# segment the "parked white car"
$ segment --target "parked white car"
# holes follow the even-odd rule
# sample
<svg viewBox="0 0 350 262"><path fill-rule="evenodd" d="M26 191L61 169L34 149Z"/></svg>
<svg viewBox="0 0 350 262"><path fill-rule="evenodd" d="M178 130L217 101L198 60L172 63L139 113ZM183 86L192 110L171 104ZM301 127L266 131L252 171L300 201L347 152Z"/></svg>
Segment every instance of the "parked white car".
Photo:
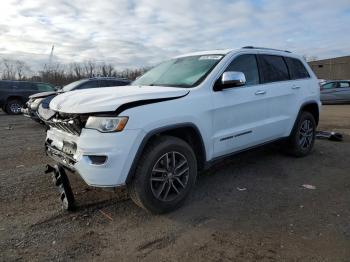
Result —
<svg viewBox="0 0 350 262"><path fill-rule="evenodd" d="M278 140L283 139L287 150L295 156L305 156L312 150L320 112L320 92L317 78L302 58L290 52L263 48L246 47L236 50L218 50L193 53L176 57L158 65L146 73L126 88L105 88L74 91L62 94L54 98L50 104L51 111L39 110L40 116L51 126L47 132L46 145L47 154L65 168L78 173L88 185L98 187L115 187L127 185L132 199L140 206L152 212L161 213L173 210L182 204L194 185L198 171L209 167L214 161L241 151Z"/></svg>

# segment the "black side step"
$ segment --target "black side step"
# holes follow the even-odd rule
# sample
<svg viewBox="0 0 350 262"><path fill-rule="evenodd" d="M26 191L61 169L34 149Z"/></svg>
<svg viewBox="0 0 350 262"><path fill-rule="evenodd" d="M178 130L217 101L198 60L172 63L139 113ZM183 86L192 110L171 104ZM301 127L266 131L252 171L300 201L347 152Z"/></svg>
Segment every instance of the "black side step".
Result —
<svg viewBox="0 0 350 262"><path fill-rule="evenodd" d="M49 174L52 173L52 179L54 184L57 188L60 194L60 201L61 199L63 209L66 210L71 211L75 209L75 202L74 195L71 188L68 177L63 166L58 164L58 165L53 166L49 165L46 166L45 174Z"/></svg>

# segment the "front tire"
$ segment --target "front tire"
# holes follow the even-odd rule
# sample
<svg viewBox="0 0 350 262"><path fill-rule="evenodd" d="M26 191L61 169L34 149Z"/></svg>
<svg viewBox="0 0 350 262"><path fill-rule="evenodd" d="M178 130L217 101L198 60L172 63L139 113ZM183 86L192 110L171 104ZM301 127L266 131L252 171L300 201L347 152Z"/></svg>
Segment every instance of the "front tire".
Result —
<svg viewBox="0 0 350 262"><path fill-rule="evenodd" d="M18 99L12 99L8 101L6 105L6 111L8 114L15 115L21 114L21 108L23 105L22 101Z"/></svg>
<svg viewBox="0 0 350 262"><path fill-rule="evenodd" d="M308 155L311 151L314 145L316 132L316 123L314 118L312 114L306 111L303 111L298 118L290 136L289 136L286 147L288 153L294 156L298 157L302 157Z"/></svg>
<svg viewBox="0 0 350 262"><path fill-rule="evenodd" d="M184 141L178 138L170 136L161 136L152 141L145 149L140 159L133 178L128 187L129 192L132 199L137 205L153 213L164 213L172 211L178 208L183 204L195 182L197 174L197 164L195 155L191 147Z"/></svg>

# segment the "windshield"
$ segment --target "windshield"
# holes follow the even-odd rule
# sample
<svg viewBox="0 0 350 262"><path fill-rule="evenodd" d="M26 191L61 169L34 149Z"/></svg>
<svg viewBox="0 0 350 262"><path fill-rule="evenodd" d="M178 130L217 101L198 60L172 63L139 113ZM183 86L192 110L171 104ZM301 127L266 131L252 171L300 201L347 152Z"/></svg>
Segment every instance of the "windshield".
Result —
<svg viewBox="0 0 350 262"><path fill-rule="evenodd" d="M86 80L78 80L80 81L76 81L64 86L60 91L65 92L70 91L74 89L82 83L88 81Z"/></svg>
<svg viewBox="0 0 350 262"><path fill-rule="evenodd" d="M221 59L222 59L223 55L202 55L198 56L193 56L177 58L164 62L155 67L143 75L138 79L133 82L132 85L147 86L160 86L183 87L192 87L201 83L204 79Z"/></svg>

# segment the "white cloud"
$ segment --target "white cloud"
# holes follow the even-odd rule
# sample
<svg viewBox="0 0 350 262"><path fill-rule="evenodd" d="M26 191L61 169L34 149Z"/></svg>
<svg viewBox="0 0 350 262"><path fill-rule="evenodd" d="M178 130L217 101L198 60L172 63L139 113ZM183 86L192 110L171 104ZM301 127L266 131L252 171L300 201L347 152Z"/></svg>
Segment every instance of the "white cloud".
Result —
<svg viewBox="0 0 350 262"><path fill-rule="evenodd" d="M235 1L225 0L210 1L184 0L116 0L112 1L106 0L93 1L79 0L3 0L0 4L2 12L0 19L0 56L23 59L37 65L48 61L51 45L55 44L55 60L62 62L78 62L91 59L98 61L110 62L120 68L150 65L166 58L186 52L197 50L225 48L235 48L246 45L252 45L288 49L294 52L321 57L338 56L350 54L350 36L348 26L350 22L350 1L336 0L331 1L321 0L311 1L297 0L293 1L279 0L270 1L266 0Z"/></svg>

